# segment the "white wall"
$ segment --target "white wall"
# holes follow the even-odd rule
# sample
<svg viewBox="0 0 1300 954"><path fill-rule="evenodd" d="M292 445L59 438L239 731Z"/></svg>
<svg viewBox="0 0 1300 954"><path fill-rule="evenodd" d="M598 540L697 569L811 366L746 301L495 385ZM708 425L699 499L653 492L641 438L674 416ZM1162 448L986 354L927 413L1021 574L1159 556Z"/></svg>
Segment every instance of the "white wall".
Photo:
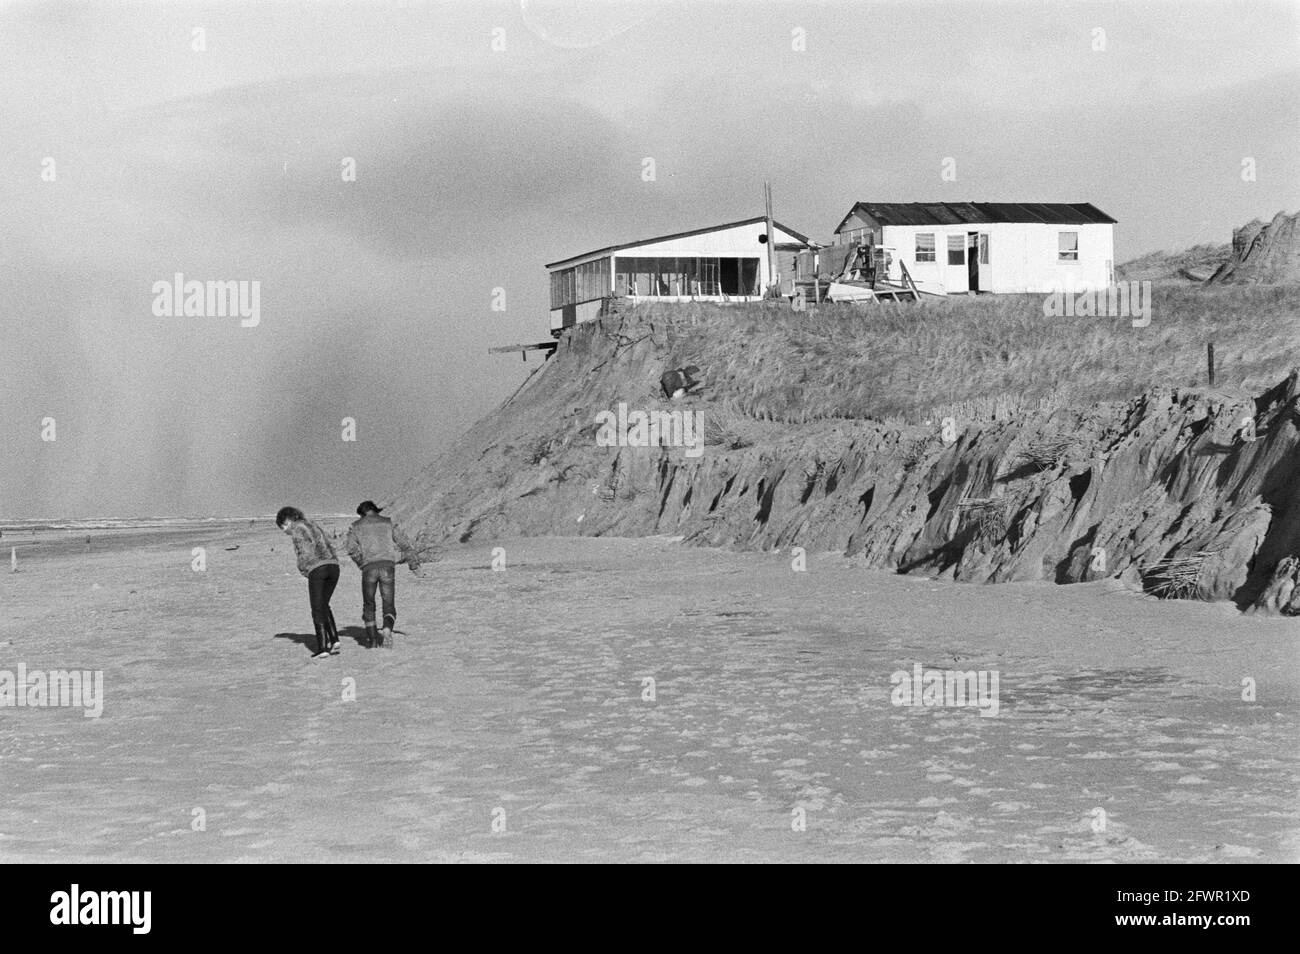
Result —
<svg viewBox="0 0 1300 954"><path fill-rule="evenodd" d="M593 320L598 317L603 302L599 300L594 300L575 305L575 324ZM550 314L550 327L552 332L560 330L563 326L563 314L562 309L551 309Z"/></svg>
<svg viewBox="0 0 1300 954"><path fill-rule="evenodd" d="M968 286L966 266L947 266L947 241L949 235L967 236L971 231L989 235L989 264L982 269L981 291L1004 293L1045 293L1064 288L1104 288L1111 282L1113 263L1113 226L1108 224L1059 225L1020 223L990 223L975 225L922 226L884 226L882 244L895 250L892 254L896 261L901 259L920 286L952 293L964 293ZM915 262L915 236L918 232L935 234L936 263ZM1058 236L1061 231L1078 232L1078 260L1070 262L1059 260ZM891 271L891 278L902 277L896 266Z"/></svg>
<svg viewBox="0 0 1300 954"><path fill-rule="evenodd" d="M655 257L756 257L760 259L760 275L765 288L771 282L766 259L767 246L758 240L765 230L765 224L761 222L702 233L666 241L644 243L618 249L614 252L594 253L566 260L554 269L567 268L609 255ZM777 225L774 229L777 244L789 243L803 244L801 240Z"/></svg>
<svg viewBox="0 0 1300 954"><path fill-rule="evenodd" d="M765 223L756 223L661 242L655 242L617 250L616 256L759 258L760 287L766 288L771 282L767 258L767 245L759 242L759 236L765 232ZM777 243L800 243L799 239L779 227L774 227Z"/></svg>

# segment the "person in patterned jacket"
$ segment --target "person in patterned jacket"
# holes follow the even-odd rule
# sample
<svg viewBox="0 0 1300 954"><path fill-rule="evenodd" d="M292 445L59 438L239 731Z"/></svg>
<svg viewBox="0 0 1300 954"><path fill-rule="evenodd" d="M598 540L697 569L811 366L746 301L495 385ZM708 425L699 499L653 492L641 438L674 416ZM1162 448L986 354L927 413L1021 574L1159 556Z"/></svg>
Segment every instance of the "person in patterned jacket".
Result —
<svg viewBox="0 0 1300 954"><path fill-rule="evenodd" d="M276 525L292 539L296 551L298 571L308 580L309 596L317 643L313 659L339 654L337 629L329 603L339 578L339 560L325 532L295 507L284 507L276 515Z"/></svg>

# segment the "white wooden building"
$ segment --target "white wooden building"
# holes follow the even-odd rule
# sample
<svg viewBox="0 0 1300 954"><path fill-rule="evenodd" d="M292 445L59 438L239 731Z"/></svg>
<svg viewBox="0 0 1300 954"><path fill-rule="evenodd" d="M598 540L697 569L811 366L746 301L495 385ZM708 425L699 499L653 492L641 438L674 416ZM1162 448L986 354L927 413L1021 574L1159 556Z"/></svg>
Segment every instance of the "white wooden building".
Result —
<svg viewBox="0 0 1300 954"><path fill-rule="evenodd" d="M1104 288L1113 283L1113 219L1088 203L885 203L857 202L835 230L835 243L859 242L883 248L890 280L902 280L900 261L923 291L951 294L968 292L1045 293L1059 290Z"/></svg>
<svg viewBox="0 0 1300 954"><path fill-rule="evenodd" d="M617 296L644 301L751 301L761 299L765 289L777 279L769 273L765 216L607 247L547 264L551 287L550 321L552 335L558 337L564 329L597 317L604 299ZM793 279L795 254L816 247L807 237L774 221L777 275Z"/></svg>

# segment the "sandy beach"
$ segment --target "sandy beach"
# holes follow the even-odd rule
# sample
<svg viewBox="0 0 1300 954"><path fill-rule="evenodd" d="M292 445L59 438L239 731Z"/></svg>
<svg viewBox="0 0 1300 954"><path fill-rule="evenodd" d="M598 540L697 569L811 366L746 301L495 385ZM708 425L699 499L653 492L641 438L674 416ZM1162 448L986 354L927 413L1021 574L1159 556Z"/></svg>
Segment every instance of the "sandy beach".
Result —
<svg viewBox="0 0 1300 954"><path fill-rule="evenodd" d="M808 555L806 572L792 571L790 553L740 553L683 547L670 540L525 538L452 549L418 576L398 570L399 634L394 652L361 648L359 572L346 565L333 605L345 643L341 657L311 660L307 596L287 539L270 527L223 526L99 534L77 546L52 531L20 551L18 573L0 572L0 668L103 670L103 715L88 719L79 708L0 708L0 859L7 861L950 861L1281 862L1300 858L1300 766L1295 621L1244 618L1228 605L1155 601L1112 584L970 586L866 570L837 555ZM921 668L997 671L1000 710L892 705L891 673ZM195 546L205 547L206 569L191 569ZM1256 701L1242 701L1242 680L1254 679Z"/></svg>

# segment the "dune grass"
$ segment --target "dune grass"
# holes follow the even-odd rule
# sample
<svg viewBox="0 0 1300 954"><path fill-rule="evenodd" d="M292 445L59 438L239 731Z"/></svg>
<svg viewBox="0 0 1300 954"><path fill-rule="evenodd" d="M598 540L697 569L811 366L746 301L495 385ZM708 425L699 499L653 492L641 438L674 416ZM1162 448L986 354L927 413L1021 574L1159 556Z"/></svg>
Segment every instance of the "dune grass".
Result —
<svg viewBox="0 0 1300 954"><path fill-rule="evenodd" d="M1300 286L1155 286L1152 298L1152 323L1135 329L1128 317L1045 317L1041 295L961 297L915 305L826 305L801 313L780 302L745 305L680 304L638 305L632 310L669 329L671 360L701 365L709 379L711 401L724 401L752 418L788 422L832 418L899 419L913 424L943 416L944 409L963 408L965 416L997 418L1023 409L1127 400L1154 386L1205 386L1207 341L1216 343L1217 388L1258 392L1278 382L1300 363Z"/></svg>

